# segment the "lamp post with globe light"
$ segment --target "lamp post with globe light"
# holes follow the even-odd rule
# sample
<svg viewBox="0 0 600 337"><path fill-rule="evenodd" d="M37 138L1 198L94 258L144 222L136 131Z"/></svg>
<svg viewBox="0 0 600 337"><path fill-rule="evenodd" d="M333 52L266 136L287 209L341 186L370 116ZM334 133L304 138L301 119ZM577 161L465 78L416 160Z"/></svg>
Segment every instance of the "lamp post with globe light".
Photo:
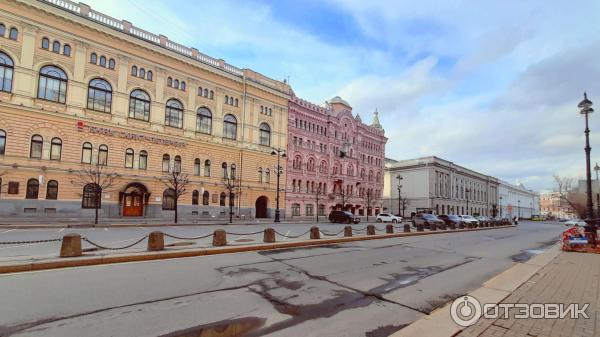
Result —
<svg viewBox="0 0 600 337"><path fill-rule="evenodd" d="M597 233L595 220L593 218L593 212L592 189L591 176L590 157L591 149L589 141L589 132L590 134L589 126L588 115L594 111L592 107L593 103L587 98L587 93L584 92L584 99L577 105L580 110L580 114L584 115L585 119L585 130L584 130L586 141L585 151L586 157L586 183L587 187L586 214L585 222L588 224L585 227L586 236L587 236L592 247L596 247L596 239Z"/></svg>
<svg viewBox="0 0 600 337"><path fill-rule="evenodd" d="M277 162L276 173L277 177L276 196L276 207L274 223L279 223L280 221L280 177L282 173L282 168L280 164L280 158L286 158L285 149L277 148L273 148L271 155L277 155Z"/></svg>

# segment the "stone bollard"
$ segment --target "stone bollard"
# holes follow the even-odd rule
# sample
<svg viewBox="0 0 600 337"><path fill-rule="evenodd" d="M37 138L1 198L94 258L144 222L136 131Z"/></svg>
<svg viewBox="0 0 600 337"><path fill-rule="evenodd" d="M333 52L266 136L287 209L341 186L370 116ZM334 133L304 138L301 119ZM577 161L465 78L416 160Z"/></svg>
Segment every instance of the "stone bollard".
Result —
<svg viewBox="0 0 600 337"><path fill-rule="evenodd" d="M220 230L215 230L213 236L213 246L223 246L227 245L226 233L224 230L218 229Z"/></svg>
<svg viewBox="0 0 600 337"><path fill-rule="evenodd" d="M310 239L320 239L320 231L318 227L314 226L310 228Z"/></svg>
<svg viewBox="0 0 600 337"><path fill-rule="evenodd" d="M266 243L272 243L276 242L275 233L275 232L273 228L266 228L264 231L264 235L263 242Z"/></svg>
<svg viewBox="0 0 600 337"><path fill-rule="evenodd" d="M411 232L411 228L410 224L406 223L404 225L404 232Z"/></svg>
<svg viewBox="0 0 600 337"><path fill-rule="evenodd" d="M353 235L353 231L351 226L345 226L344 229L344 237L352 237Z"/></svg>
<svg viewBox="0 0 600 337"><path fill-rule="evenodd" d="M416 225L417 231L418 232L422 232L424 231L424 227L423 224L420 223Z"/></svg>
<svg viewBox="0 0 600 337"><path fill-rule="evenodd" d="M154 231L149 234L148 239L147 250L150 251L159 251L164 250L164 235L162 232L158 231Z"/></svg>
<svg viewBox="0 0 600 337"><path fill-rule="evenodd" d="M367 235L375 235L375 226L373 225L368 225L367 228Z"/></svg>
<svg viewBox="0 0 600 337"><path fill-rule="evenodd" d="M60 253L60 257L75 257L82 256L82 252L81 237L79 234L68 234L63 236L61 248Z"/></svg>
<svg viewBox="0 0 600 337"><path fill-rule="evenodd" d="M389 234L393 234L394 232L394 226L390 224L386 225L386 233Z"/></svg>
<svg viewBox="0 0 600 337"><path fill-rule="evenodd" d="M431 223L430 226L430 231L435 231L437 230L437 226L436 223Z"/></svg>

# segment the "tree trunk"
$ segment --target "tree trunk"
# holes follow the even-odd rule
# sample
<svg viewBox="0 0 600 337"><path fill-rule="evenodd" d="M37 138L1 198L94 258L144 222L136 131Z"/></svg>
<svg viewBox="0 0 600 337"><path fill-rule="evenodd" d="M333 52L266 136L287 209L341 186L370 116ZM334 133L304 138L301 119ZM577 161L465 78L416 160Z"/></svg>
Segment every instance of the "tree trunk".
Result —
<svg viewBox="0 0 600 337"><path fill-rule="evenodd" d="M175 198L174 203L175 201L175 205L174 221L176 225L178 222L178 198Z"/></svg>

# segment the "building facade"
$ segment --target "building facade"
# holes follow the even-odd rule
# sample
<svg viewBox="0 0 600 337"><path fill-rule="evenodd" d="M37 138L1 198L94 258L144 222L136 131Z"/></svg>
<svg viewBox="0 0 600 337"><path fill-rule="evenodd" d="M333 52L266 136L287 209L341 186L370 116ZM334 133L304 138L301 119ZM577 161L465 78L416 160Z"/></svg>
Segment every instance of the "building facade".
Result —
<svg viewBox="0 0 600 337"><path fill-rule="evenodd" d="M287 147L289 86L248 69L241 69L155 34L139 29L127 21L115 19L93 10L85 4L66 1L7 0L0 3L0 216L45 216L60 215L79 216L93 213L96 204L101 204L101 215L105 217L135 216L142 217L170 217L173 213L173 194L159 179L168 171L178 170L191 176L187 191L179 201L179 213L185 217L219 217L229 213L229 205L233 203L235 214L243 216L269 217L274 213L276 193L272 177L256 175L260 167L275 166L276 158L270 154L272 147ZM112 187L102 192L100 200L90 193L93 186L76 182L84 168L96 166L118 176ZM232 196L224 186L224 175L235 178L236 187Z"/></svg>
<svg viewBox="0 0 600 337"><path fill-rule="evenodd" d="M514 185L500 179L499 192L500 216L505 217L512 218L516 217L528 219L531 219L533 215L540 215L540 198L539 194L526 188L521 184Z"/></svg>
<svg viewBox="0 0 600 337"><path fill-rule="evenodd" d="M289 105L288 133L286 204L286 215L290 217L328 215L330 210L339 209L348 210L357 215L372 215L380 212L383 187L384 153L387 140L376 111L371 125L364 124L359 115L354 116L350 104L339 97L335 97L321 106L309 102L292 95Z"/></svg>
<svg viewBox="0 0 600 337"><path fill-rule="evenodd" d="M498 210L498 194L499 182L496 178L482 174L437 157L433 156L414 159L398 161L386 158L384 181L383 203L385 209L396 214L407 216L417 212L431 212L435 214L464 214L494 216Z"/></svg>

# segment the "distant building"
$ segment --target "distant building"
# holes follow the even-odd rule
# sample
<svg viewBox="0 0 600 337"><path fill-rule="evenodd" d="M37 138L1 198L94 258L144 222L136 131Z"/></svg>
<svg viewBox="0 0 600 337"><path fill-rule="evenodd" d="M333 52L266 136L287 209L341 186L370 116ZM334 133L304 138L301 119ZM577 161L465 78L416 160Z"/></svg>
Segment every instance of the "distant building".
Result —
<svg viewBox="0 0 600 337"><path fill-rule="evenodd" d="M523 184L513 185L503 180L499 180L499 194L500 216L512 218L516 216L523 218L530 219L534 215L540 215L540 199L539 194L524 187Z"/></svg>
<svg viewBox="0 0 600 337"><path fill-rule="evenodd" d="M430 211L436 214L474 214L492 216L496 215L498 211L498 195L499 179L471 170L435 156L426 157L399 161L386 158L384 181L383 206L389 211L410 216L411 212ZM401 185L401 193L399 198L398 185Z"/></svg>
<svg viewBox="0 0 600 337"><path fill-rule="evenodd" d="M541 207L540 214L545 216L554 217L562 219L571 219L576 217L575 212L571 206L561 197L559 192L550 191L540 192L540 201Z"/></svg>

